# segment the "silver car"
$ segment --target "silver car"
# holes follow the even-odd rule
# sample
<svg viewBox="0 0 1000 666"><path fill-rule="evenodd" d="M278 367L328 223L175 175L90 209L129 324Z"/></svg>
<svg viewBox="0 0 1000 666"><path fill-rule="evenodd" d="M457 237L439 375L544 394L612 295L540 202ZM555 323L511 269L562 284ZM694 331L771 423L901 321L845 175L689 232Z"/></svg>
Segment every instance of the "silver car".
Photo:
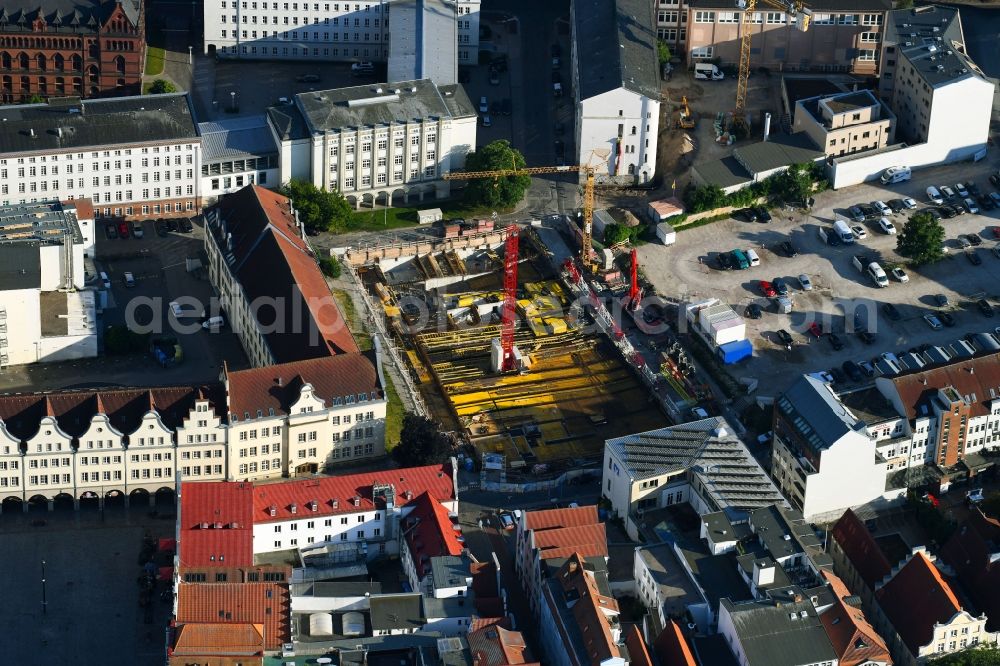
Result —
<svg viewBox="0 0 1000 666"><path fill-rule="evenodd" d="M803 291L811 291L813 288L812 282L807 274L801 274L798 276L798 280Z"/></svg>

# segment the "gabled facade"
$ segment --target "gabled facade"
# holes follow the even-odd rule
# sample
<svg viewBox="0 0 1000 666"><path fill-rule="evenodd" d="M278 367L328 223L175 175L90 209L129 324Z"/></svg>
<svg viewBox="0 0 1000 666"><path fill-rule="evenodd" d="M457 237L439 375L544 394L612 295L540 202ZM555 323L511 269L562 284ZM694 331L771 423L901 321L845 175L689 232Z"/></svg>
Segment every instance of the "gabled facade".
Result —
<svg viewBox="0 0 1000 666"><path fill-rule="evenodd" d="M958 579L971 596L977 608L986 613L988 618L987 628L993 632L1000 628L1000 521L996 516L988 515L979 507L973 507L967 520L953 534L942 550L941 557L956 573Z"/></svg>

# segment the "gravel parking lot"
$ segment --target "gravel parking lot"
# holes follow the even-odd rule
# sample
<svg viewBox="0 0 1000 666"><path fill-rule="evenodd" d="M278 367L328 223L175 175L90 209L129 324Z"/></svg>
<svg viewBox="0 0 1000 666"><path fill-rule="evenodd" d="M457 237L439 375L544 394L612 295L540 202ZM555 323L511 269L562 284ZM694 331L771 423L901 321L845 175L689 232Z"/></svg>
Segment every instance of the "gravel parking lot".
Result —
<svg viewBox="0 0 1000 666"><path fill-rule="evenodd" d="M890 218L900 230L910 214L926 208L925 187L975 182L984 193L992 190L988 178L995 166L965 163L915 172L913 180L885 188L878 182L818 195L811 213L774 210L770 225L729 219L680 233L674 247L649 244L638 249L642 269L659 293L673 301L695 301L713 296L735 307L741 314L750 302L757 302L765 312L759 320L746 319L748 337L756 347L753 358L731 369L735 376L758 378L760 395L772 395L784 389L794 374L838 367L846 360L864 361L886 351L897 352L925 344L947 344L971 332L990 331L1000 324L1000 318L986 319L975 306L976 299L985 297L996 306L1000 300L1000 260L989 251L996 243L991 227L1000 224L1000 209L943 220L950 256L935 265L906 269L910 281L901 283L891 277L888 288L879 289L852 265L853 254L872 255L884 267L906 264L895 252L896 237L882 233L875 222L864 223L868 236L853 245L828 246L819 238L818 227L829 227L836 218L846 218L848 208L854 204L912 196L921 206ZM782 277L789 285L795 308L791 314L778 314L774 305L760 294L759 281ZM746 271L719 271L716 254L737 248L754 248L760 256L761 264ZM955 327L931 330L922 315L939 310L934 301L935 294L944 294L951 301L946 308L956 319ZM853 315L846 319L843 313L863 311L877 340L870 346L853 334ZM983 263L977 266L967 260L956 239L958 235L976 232L984 241L975 251ZM816 340L807 331L813 321L838 334L847 346L836 352L827 339ZM776 330L790 331L794 341L790 352L777 343ZM778 245L787 239L795 245L799 255L789 259L778 251ZM884 303L894 304L902 317L894 322L881 311ZM796 276L805 273L812 279L813 291L803 291Z"/></svg>

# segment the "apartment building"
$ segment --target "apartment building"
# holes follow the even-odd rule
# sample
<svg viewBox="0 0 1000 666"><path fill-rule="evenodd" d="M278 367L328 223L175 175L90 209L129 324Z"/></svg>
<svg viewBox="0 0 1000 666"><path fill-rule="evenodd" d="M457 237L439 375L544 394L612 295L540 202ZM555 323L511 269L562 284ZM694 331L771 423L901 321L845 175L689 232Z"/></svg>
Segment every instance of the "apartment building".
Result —
<svg viewBox="0 0 1000 666"><path fill-rule="evenodd" d="M200 188L201 140L187 93L79 101L75 98L51 99L48 103L4 107L4 130L0 137L0 205L59 200L91 199L98 218L119 217L136 219L200 213Z"/></svg>
<svg viewBox="0 0 1000 666"><path fill-rule="evenodd" d="M71 95L86 97L142 94L141 85L146 52L144 3L140 0L124 0L120 2L105 2L101 0L5 0L0 10L0 104L23 102L36 95L43 97Z"/></svg>
<svg viewBox="0 0 1000 666"><path fill-rule="evenodd" d="M7 509L34 503L72 503L91 499L103 505L104 498L124 496L127 501L147 498L152 503L156 493L173 493L176 479L204 481L285 477L320 471L339 462L383 454L385 402L377 359L371 355L352 354L241 371L225 371L221 382L201 386L56 392L0 396L0 505Z"/></svg>
<svg viewBox="0 0 1000 666"><path fill-rule="evenodd" d="M203 11L205 30L204 43L205 53L219 57L249 59L289 59L318 61L386 61L390 55L390 11L397 4L391 0L370 0L366 2L296 2L257 0L205 0ZM445 6L456 26L455 43L461 64L474 64L478 56L480 0L458 0ZM409 25L408 30L420 30L419 25Z"/></svg>
<svg viewBox="0 0 1000 666"><path fill-rule="evenodd" d="M895 115L867 89L833 95L808 98L796 101L793 119L793 132L805 132L829 157L881 149L893 141Z"/></svg>
<svg viewBox="0 0 1000 666"><path fill-rule="evenodd" d="M653 15L647 0L582 0L571 4L571 48L577 155L577 164L591 166L602 180L629 184L649 182L655 174L659 116L660 86Z"/></svg>
<svg viewBox="0 0 1000 666"><path fill-rule="evenodd" d="M891 8L890 0L822 0L807 4L813 15L806 31L802 31L799 16L765 7L749 16L749 27L752 32L750 63L752 68L764 67L778 71L812 71L845 72L862 75L875 75L878 70L880 45L886 14ZM690 63L719 59L723 64L738 65L741 36L741 11L734 3L723 0L687 0L687 40L685 44Z"/></svg>
<svg viewBox="0 0 1000 666"><path fill-rule="evenodd" d="M220 196L238 191L247 185L258 185L273 190L280 186L280 180L277 145L263 115L200 123L199 128L203 143L201 171L201 189L205 205L214 203Z"/></svg>
<svg viewBox="0 0 1000 666"><path fill-rule="evenodd" d="M279 363L358 352L357 345L306 241L297 214L288 198L257 185L247 185L242 190L225 196L206 212L205 248L208 259L209 277L219 297L219 303L254 367L262 367Z"/></svg>
<svg viewBox="0 0 1000 666"><path fill-rule="evenodd" d="M669 46L672 55L682 53L687 39L688 5L687 0L653 0L653 7L657 40L665 42Z"/></svg>
<svg viewBox="0 0 1000 666"><path fill-rule="evenodd" d="M885 495L887 464L866 432L866 424L840 402L831 387L820 379L807 375L798 379L775 403L773 427L772 476L777 485L809 521L819 517L841 515L843 511L881 498Z"/></svg>
<svg viewBox="0 0 1000 666"><path fill-rule="evenodd" d="M945 544L941 552L941 558L955 570L956 577L971 597L976 608L988 615L987 629L994 631L1000 628L1000 518L979 506L970 507L969 515Z"/></svg>
<svg viewBox="0 0 1000 666"><path fill-rule="evenodd" d="M472 582L469 559L463 557L465 549L461 536L446 507L429 494L425 493L416 498L413 509L403 522L400 534L401 542L399 548L401 564L412 589L426 596L445 598L465 595Z"/></svg>
<svg viewBox="0 0 1000 666"><path fill-rule="evenodd" d="M477 112L461 85L439 85L428 79L422 79L296 94L291 103L268 108L269 121L279 144L281 181L306 180L321 188L340 190L354 206L375 202L386 203L447 197L450 192L450 183L441 179L441 174L464 167L466 155L476 148Z"/></svg>
<svg viewBox="0 0 1000 666"><path fill-rule="evenodd" d="M737 663L747 666L814 666L818 664L837 664L837 655L827 636L818 612L810 600L800 597L796 600L779 602L771 599L756 601L733 602L728 599L721 600L719 612L719 632L735 655Z"/></svg>

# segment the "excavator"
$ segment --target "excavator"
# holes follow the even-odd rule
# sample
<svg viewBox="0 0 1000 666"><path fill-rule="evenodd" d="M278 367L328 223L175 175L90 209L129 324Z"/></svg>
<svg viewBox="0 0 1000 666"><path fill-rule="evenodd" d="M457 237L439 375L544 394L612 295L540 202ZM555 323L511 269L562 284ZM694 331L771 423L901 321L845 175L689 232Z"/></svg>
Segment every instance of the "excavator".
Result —
<svg viewBox="0 0 1000 666"><path fill-rule="evenodd" d="M685 95L682 99L681 105L678 111L678 127L682 129L694 129L696 122L688 103L686 96Z"/></svg>

